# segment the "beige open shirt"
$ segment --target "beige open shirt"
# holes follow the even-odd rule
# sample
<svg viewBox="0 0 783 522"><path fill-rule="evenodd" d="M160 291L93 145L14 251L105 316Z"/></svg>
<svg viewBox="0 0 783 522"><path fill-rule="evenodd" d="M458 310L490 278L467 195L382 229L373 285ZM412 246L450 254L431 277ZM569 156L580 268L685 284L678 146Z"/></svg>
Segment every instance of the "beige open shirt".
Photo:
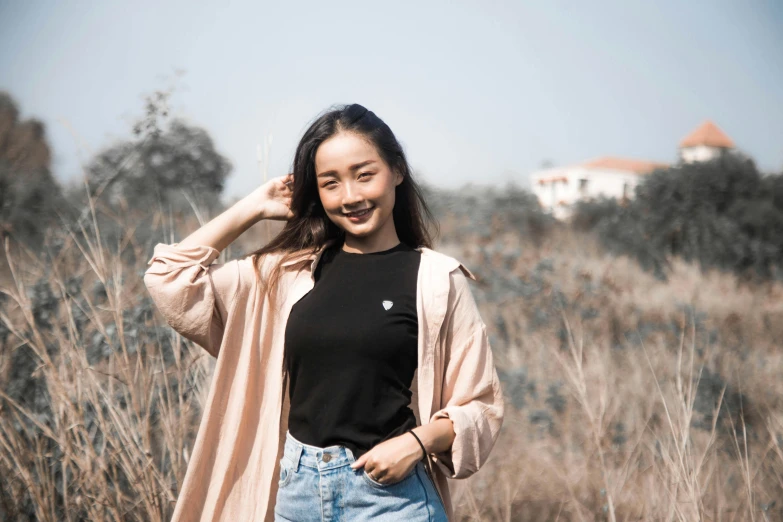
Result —
<svg viewBox="0 0 783 522"><path fill-rule="evenodd" d="M288 397L283 360L285 326L291 306L314 287L313 271L323 250L286 262L277 297L279 310L272 310L267 293L261 295L250 256L220 264L212 264L220 253L214 247L158 243L143 279L156 305L170 326L217 358L210 389L172 521L218 521L245 522L273 520L280 460L283 453L288 414ZM411 406L419 425L444 417L452 419L456 437L449 451L431 455L436 486L443 500L450 521L454 519L448 479L464 479L475 473L486 461L498 437L504 414L503 397L485 327L467 282L475 276L455 258L425 247L418 248L422 255L417 281L418 345L418 367L413 377ZM265 255L262 270L266 276L282 254Z"/></svg>

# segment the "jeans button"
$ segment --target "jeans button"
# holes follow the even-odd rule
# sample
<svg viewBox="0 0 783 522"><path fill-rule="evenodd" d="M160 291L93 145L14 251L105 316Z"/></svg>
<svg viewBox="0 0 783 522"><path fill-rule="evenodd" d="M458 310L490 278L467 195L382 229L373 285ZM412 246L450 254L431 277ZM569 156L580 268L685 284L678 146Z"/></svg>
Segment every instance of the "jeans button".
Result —
<svg viewBox="0 0 783 522"><path fill-rule="evenodd" d="M329 462L331 459L331 455L328 453L324 453L322 457L322 461L325 462Z"/></svg>

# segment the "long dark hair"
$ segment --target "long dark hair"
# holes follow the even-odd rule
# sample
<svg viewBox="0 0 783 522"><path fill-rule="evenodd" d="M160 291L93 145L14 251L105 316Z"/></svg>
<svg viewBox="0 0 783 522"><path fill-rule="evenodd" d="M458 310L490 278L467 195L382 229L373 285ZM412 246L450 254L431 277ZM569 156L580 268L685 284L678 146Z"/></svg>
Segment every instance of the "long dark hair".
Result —
<svg viewBox="0 0 783 522"><path fill-rule="evenodd" d="M358 104L333 106L323 113L309 126L297 146L293 168L293 193L290 207L295 217L288 220L280 233L264 246L248 255L254 256L254 264L259 280L268 289L272 300L281 274L281 264L305 253L314 253L321 249L328 240L344 241L345 231L331 221L326 214L319 197L316 180L315 159L317 149L324 141L341 132L353 133L371 142L392 171L402 174L403 180L395 189L395 205L393 209L393 218L397 234L401 242L414 248L421 246L432 248L433 238L427 226L435 226L435 238L439 233L437 221L426 204L421 189L414 179L404 151L389 126L373 112ZM270 272L268 281L264 283L261 276L261 261L264 254L283 252L282 257Z"/></svg>

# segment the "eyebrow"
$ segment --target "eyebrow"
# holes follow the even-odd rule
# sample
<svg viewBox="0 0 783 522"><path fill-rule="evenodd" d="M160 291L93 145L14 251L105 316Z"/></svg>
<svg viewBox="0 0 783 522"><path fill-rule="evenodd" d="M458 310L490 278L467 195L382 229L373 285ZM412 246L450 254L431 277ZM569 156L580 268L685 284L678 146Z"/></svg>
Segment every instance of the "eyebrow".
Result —
<svg viewBox="0 0 783 522"><path fill-rule="evenodd" d="M348 169L354 171L362 167L375 162L375 160L367 160L353 165ZM329 171L325 171L318 174L317 173L317 177L336 176L337 172L333 170Z"/></svg>

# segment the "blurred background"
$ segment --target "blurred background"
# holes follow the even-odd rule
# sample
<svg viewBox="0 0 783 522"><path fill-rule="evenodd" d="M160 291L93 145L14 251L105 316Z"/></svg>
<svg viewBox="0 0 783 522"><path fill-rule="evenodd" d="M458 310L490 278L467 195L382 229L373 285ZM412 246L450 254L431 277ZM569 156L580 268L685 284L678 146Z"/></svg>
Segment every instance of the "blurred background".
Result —
<svg viewBox="0 0 783 522"><path fill-rule="evenodd" d="M783 520L783 88L783 2L769 1L549 2L171 2L160 3L0 1L0 417L0 520L169 520L208 391L214 359L166 325L151 302L141 279L156 242L177 242L271 177L289 173L298 139L314 118L335 103L362 103L387 122L403 145L441 225L436 248L458 258L479 277L471 286L487 326L507 401L506 421L487 466L470 478L452 483L459 521ZM220 255L223 262L257 249L279 230L280 222L256 224Z"/></svg>

